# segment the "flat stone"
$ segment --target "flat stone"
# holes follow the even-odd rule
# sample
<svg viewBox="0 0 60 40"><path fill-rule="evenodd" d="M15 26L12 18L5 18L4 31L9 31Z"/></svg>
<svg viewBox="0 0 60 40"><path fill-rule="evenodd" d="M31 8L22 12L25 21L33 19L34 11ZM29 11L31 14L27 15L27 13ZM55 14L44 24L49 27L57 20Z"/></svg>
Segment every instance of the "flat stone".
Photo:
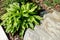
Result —
<svg viewBox="0 0 60 40"><path fill-rule="evenodd" d="M8 40L8 39L2 27L0 25L0 40Z"/></svg>
<svg viewBox="0 0 60 40"><path fill-rule="evenodd" d="M34 30L30 29L27 29L26 34L25 32L24 40L60 40L60 12L58 12L54 10L52 13L45 14L43 18L45 19L43 20L41 25L39 26L35 26Z"/></svg>

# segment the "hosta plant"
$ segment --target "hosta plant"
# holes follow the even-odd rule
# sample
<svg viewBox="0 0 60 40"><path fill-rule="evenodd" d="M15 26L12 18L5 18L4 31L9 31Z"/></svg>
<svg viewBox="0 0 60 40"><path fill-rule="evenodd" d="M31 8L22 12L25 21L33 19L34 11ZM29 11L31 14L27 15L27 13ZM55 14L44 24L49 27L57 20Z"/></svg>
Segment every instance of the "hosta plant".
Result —
<svg viewBox="0 0 60 40"><path fill-rule="evenodd" d="M29 3L23 4L20 6L19 7L19 3L12 3L14 4L10 4L9 7L8 9L7 7L7 13L6 13L1 17L1 21L2 20L4 21L0 24L3 25L6 31L6 33L11 33L13 36L17 31L21 38L22 37L23 37L25 30L28 28L34 29L35 24L36 25L39 25L40 24L40 20L42 20L42 18L36 14L39 14L37 13L38 7L38 6L33 3Z"/></svg>
<svg viewBox="0 0 60 40"><path fill-rule="evenodd" d="M0 0L0 16L4 14L6 12L5 8L9 6L8 5L13 3L16 2L17 2L21 4L21 2L27 3L29 1L27 0Z"/></svg>

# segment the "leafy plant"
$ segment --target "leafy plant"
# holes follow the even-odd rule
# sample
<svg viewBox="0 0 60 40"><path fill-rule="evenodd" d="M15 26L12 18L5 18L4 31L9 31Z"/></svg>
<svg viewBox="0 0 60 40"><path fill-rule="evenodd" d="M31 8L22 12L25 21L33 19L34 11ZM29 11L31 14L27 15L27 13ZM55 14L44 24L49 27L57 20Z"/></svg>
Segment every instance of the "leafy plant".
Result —
<svg viewBox="0 0 60 40"><path fill-rule="evenodd" d="M54 7L56 4L60 4L60 0L46 0L43 2L49 6Z"/></svg>
<svg viewBox="0 0 60 40"><path fill-rule="evenodd" d="M13 2L18 2L19 3L24 2L24 3L28 1L29 0L4 0L3 4L6 8L9 4L15 3Z"/></svg>
<svg viewBox="0 0 60 40"><path fill-rule="evenodd" d="M32 1L30 0L31 1L27 0L1 0L0 5L0 18L2 14L3 15L6 11L5 8L10 6L7 5L14 3L14 2L18 2L20 5L22 2L26 3Z"/></svg>
<svg viewBox="0 0 60 40"><path fill-rule="evenodd" d="M42 20L42 18L41 17L36 14L38 14L36 10L38 9L38 6L32 3L22 4L20 8L19 3L15 3L8 5L11 7L7 8L7 13L6 13L0 18L4 21L0 24L4 26L5 26L6 31L7 33L11 33L13 36L16 32L20 32L18 34L22 37L23 37L25 29L29 28L33 29L35 25L39 25L40 24L40 20Z"/></svg>

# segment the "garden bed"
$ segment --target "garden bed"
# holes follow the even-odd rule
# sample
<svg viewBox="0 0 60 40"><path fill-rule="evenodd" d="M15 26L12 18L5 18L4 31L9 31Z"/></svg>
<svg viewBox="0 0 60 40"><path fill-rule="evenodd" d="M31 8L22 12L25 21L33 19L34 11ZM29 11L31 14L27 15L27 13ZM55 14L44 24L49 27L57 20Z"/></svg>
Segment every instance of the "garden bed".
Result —
<svg viewBox="0 0 60 40"><path fill-rule="evenodd" d="M51 1L52 0L47 1L49 0L42 1L44 0L29 0L31 1L27 0L11 0L13 1L9 0L5 0L7 1L0 1L1 4L0 9L0 16L1 14L0 19L0 25L4 28L2 28L6 34L9 40L23 40L24 36L25 33L28 28L32 28L30 29L34 30L35 25L40 25L41 24L40 21L44 19L43 18L44 14L51 13L53 12L52 8L53 9L59 12L60 12L60 0L55 1L57 0ZM58 3L58 1L59 1L59 2ZM50 6L50 4L51 4L51 5Z"/></svg>

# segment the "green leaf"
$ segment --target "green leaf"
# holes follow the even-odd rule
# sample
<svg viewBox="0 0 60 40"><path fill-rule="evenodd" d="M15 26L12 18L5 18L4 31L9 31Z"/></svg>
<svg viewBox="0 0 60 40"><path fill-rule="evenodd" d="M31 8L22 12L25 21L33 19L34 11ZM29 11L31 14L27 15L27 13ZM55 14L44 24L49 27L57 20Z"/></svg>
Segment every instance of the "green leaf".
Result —
<svg viewBox="0 0 60 40"><path fill-rule="evenodd" d="M33 22L34 21L34 17L32 16L30 16L30 22Z"/></svg>
<svg viewBox="0 0 60 40"><path fill-rule="evenodd" d="M19 34L22 38L23 37L24 31L25 30L21 30Z"/></svg>
<svg viewBox="0 0 60 40"><path fill-rule="evenodd" d="M35 18L39 20L42 20L42 17L34 15Z"/></svg>
<svg viewBox="0 0 60 40"><path fill-rule="evenodd" d="M29 15L27 14L23 14L23 17L29 17Z"/></svg>
<svg viewBox="0 0 60 40"><path fill-rule="evenodd" d="M34 7L30 10L28 11L31 12L36 11L34 10L38 7L36 6Z"/></svg>
<svg viewBox="0 0 60 40"><path fill-rule="evenodd" d="M34 21L35 25L39 25L39 22L34 19Z"/></svg>
<svg viewBox="0 0 60 40"><path fill-rule="evenodd" d="M33 29L34 29L34 27L33 23L29 23L30 28Z"/></svg>
<svg viewBox="0 0 60 40"><path fill-rule="evenodd" d="M25 30L25 26L23 25L22 24L22 29Z"/></svg>
<svg viewBox="0 0 60 40"><path fill-rule="evenodd" d="M26 22L25 27L26 28L28 28L28 24Z"/></svg>
<svg viewBox="0 0 60 40"><path fill-rule="evenodd" d="M26 10L27 10L31 9L29 8L30 4L28 2L26 5Z"/></svg>

